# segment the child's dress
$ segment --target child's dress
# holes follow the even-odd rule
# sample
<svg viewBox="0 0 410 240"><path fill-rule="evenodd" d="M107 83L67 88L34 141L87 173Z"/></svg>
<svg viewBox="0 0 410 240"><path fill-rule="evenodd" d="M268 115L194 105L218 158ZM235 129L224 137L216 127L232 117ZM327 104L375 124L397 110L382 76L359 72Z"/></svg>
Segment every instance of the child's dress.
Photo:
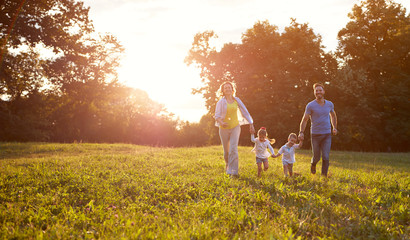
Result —
<svg viewBox="0 0 410 240"><path fill-rule="evenodd" d="M274 151L269 141L270 140L265 139L265 141L261 142L258 137L256 139L253 133L251 136L251 141L255 143L255 145L252 151L255 152L257 158L266 159L270 156L272 155L267 151L268 147L272 154L274 154Z"/></svg>
<svg viewBox="0 0 410 240"><path fill-rule="evenodd" d="M283 165L291 164L295 163L295 150L298 149L299 149L299 144L295 144L291 147L288 147L287 144L285 144L279 149L278 153L281 154L282 154L282 161Z"/></svg>

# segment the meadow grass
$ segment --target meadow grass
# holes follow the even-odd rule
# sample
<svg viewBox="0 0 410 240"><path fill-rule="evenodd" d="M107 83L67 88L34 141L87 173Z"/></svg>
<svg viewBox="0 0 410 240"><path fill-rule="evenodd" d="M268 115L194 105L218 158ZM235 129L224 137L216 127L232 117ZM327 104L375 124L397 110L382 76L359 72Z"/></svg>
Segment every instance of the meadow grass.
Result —
<svg viewBox="0 0 410 240"><path fill-rule="evenodd" d="M222 146L195 148L158 148L125 144L85 144L21 143L0 143L0 239L203 239L409 239L410 153L385 153L331 152L330 178L320 177L320 162L318 166L318 175L309 175L311 152L307 150L298 150L294 170L301 175L293 178L284 178L280 159L269 158L270 168L258 179L254 155L250 151L252 147L239 147L240 177L231 178L224 174L225 163L222 158Z"/></svg>

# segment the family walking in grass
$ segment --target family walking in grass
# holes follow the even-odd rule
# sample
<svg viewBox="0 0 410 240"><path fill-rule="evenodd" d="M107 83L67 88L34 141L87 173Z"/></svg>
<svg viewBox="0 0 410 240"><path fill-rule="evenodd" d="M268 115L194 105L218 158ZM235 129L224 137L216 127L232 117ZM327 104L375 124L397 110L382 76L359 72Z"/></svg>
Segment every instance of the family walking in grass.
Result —
<svg viewBox="0 0 410 240"><path fill-rule="evenodd" d="M224 152L225 168L226 173L231 176L239 176L239 168L238 145L241 130L240 126L249 124L249 128L251 135L251 141L255 143L253 150L256 156L256 163L258 167L258 178L262 173L262 164L265 171L269 168L268 159L270 156L274 158L282 156L283 169L285 176L293 176L293 165L295 162L295 150L302 146L304 138L304 133L308 120L311 119L311 141L313 156L311 162L311 173L316 174L316 166L322 156L322 175L327 177L329 166L329 156L331 145L331 135L337 135L337 119L333 103L324 99L325 90L323 85L319 83L313 85L315 99L307 104L300 125L299 137L294 132L289 135L287 143L282 146L276 155L271 145L275 142L274 138L269 140L267 130L264 126L259 129L255 139L255 130L252 117L243 102L235 95L236 91L234 82L225 82L221 84L217 94L220 98L216 106L215 114L216 126L219 127L219 133Z"/></svg>

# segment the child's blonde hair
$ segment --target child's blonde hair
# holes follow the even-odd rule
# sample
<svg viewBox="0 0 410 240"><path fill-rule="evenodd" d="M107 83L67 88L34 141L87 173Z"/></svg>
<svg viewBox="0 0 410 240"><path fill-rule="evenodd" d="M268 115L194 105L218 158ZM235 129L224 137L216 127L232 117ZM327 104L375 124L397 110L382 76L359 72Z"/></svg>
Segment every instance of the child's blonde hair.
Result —
<svg viewBox="0 0 410 240"><path fill-rule="evenodd" d="M294 133L290 133L288 139L289 140L291 138L295 138L297 141L298 138L296 134Z"/></svg>
<svg viewBox="0 0 410 240"><path fill-rule="evenodd" d="M258 137L262 135L264 135L265 136L267 140L269 140L270 143L273 144L275 143L275 139L272 139L268 138L268 135L265 127L261 127L258 131L257 136L258 134Z"/></svg>

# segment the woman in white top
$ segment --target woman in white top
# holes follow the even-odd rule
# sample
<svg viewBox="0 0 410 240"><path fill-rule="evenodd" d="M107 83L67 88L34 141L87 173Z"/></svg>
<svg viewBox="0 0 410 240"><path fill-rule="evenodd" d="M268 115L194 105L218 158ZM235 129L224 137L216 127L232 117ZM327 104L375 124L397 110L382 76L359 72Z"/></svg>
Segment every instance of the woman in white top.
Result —
<svg viewBox="0 0 410 240"><path fill-rule="evenodd" d="M217 94L221 98L217 103L215 113L216 126L219 127L219 133L224 152L224 158L226 165L225 170L227 174L235 176L239 174L238 169L239 169L238 154L238 143L241 130L240 125L250 124L250 131L253 135L255 132L253 124L253 120L245 106L239 98L235 96L235 85L231 82L225 82L221 84Z"/></svg>

